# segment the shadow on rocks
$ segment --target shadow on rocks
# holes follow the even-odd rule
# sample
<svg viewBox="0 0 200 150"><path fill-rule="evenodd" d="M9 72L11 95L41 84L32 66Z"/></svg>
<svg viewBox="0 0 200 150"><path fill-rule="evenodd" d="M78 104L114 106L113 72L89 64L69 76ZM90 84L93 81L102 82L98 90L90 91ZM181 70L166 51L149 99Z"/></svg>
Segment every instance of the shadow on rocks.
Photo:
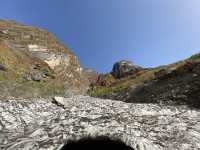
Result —
<svg viewBox="0 0 200 150"><path fill-rule="evenodd" d="M84 138L76 141L71 140L67 142L67 144L63 146L61 150L99 150L97 149L104 150L135 150L129 146L126 145L126 144L119 140L111 140L110 138L102 136L102 137L91 138L91 137Z"/></svg>

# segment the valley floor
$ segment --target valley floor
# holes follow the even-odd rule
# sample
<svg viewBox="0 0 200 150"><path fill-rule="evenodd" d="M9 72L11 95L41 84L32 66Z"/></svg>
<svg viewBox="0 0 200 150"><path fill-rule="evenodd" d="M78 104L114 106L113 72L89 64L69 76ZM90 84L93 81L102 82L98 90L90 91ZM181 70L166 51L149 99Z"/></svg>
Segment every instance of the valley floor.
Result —
<svg viewBox="0 0 200 150"><path fill-rule="evenodd" d="M34 150L40 149L41 150L47 149L49 150L60 149L68 139L75 139L87 136L105 135L114 138L119 138L137 150L195 150L200 149L200 110L191 109L184 106L162 106L154 104L132 104L109 100L104 100L83 96L79 96L71 98L60 98L64 105L59 106L51 102L51 100L42 99L36 100L37 99L28 100L22 99L14 100L4 100L0 101L0 149L5 150L15 150L19 149Z"/></svg>

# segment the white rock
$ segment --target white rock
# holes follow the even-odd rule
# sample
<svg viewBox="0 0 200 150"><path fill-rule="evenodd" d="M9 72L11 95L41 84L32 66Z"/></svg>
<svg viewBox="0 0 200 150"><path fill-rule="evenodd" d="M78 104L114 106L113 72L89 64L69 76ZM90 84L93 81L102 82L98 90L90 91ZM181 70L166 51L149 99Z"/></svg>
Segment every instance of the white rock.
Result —
<svg viewBox="0 0 200 150"><path fill-rule="evenodd" d="M59 105L64 106L65 104L65 102L63 97L56 96L52 99Z"/></svg>
<svg viewBox="0 0 200 150"><path fill-rule="evenodd" d="M136 150L194 150L200 148L200 110L176 106L162 106L154 104L131 104L114 101L82 96L76 96L72 98L65 98L57 96L53 100L58 104L55 105L44 99L42 100L20 100L0 101L0 124L1 128L0 141L0 149L16 149L36 146L36 149L60 149L67 139L72 138L79 139L88 135L94 136L101 135L118 138L129 143ZM64 106L64 109L59 106Z"/></svg>

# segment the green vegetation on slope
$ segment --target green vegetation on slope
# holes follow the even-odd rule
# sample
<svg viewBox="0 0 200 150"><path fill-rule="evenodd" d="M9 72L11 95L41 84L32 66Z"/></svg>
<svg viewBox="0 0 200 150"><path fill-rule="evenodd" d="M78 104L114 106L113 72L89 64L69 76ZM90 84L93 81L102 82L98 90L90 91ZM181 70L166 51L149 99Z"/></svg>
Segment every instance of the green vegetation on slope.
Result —
<svg viewBox="0 0 200 150"><path fill-rule="evenodd" d="M155 79L157 74L161 74L160 72L163 70L175 70L182 67L183 66L187 63L192 62L200 62L200 54L196 54L185 60L176 62L176 63L171 64L164 66L160 66L156 68L150 69L145 69L131 76L129 76L120 80L117 80L110 85L108 86L98 86L94 88L88 92L89 94L90 95L94 97L109 97L113 95L117 95L123 93L128 90L131 86L135 86L140 85L144 83L152 80ZM164 72L165 74L165 71ZM105 79L106 81L106 78Z"/></svg>
<svg viewBox="0 0 200 150"><path fill-rule="evenodd" d="M29 57L25 52L18 50L14 50L9 48L4 41L0 41L0 65L4 66L7 70L0 70L0 93L1 93L0 97L5 97L9 96L18 97L24 96L22 97L45 97L53 95L63 95L64 93L64 83L58 79L56 78L52 78L52 73L49 69L47 65L38 60L34 60L34 59ZM45 78L40 81L27 80L23 77L27 74L39 73L41 72L45 72L49 73L49 77ZM35 70L31 69L35 62L40 64L41 66L39 70Z"/></svg>
<svg viewBox="0 0 200 150"><path fill-rule="evenodd" d="M116 81L116 82L107 87L102 86L98 87L97 86L94 90L90 91L89 92L90 95L96 97L101 97L105 95L116 93L119 93L127 89L132 85L138 85L143 83L154 78L154 74L157 70L158 69L154 69L150 70L143 70L139 72L134 75L124 79Z"/></svg>

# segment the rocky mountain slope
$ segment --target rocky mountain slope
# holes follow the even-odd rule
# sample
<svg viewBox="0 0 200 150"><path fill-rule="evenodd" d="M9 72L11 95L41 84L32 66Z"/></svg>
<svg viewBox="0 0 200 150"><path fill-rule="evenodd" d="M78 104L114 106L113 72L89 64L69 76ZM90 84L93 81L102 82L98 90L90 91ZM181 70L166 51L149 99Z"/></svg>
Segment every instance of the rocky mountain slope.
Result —
<svg viewBox="0 0 200 150"><path fill-rule="evenodd" d="M94 136L101 135L110 137L120 139L137 150L195 150L200 149L200 110L192 109L185 106L181 106L177 107L173 106L168 106L153 104L134 104L121 102L119 101L105 100L89 97L78 96L73 98L57 98L58 102L61 102L59 107L47 99L18 99L0 100L0 149L5 150L17 150L21 149L32 150L41 150L45 149L54 150L59 149L70 139L78 139L87 136Z"/></svg>
<svg viewBox="0 0 200 150"><path fill-rule="evenodd" d="M90 95L95 97L106 98L117 100L121 100L126 102L139 103L154 103L175 104L179 105L182 104L186 104L193 107L200 107L200 102L199 104L200 96L200 54L196 54L188 59L172 64L155 68L141 68L135 72L131 70L128 74L126 68L131 66L130 63L125 67L118 67L118 71L115 72L115 74L120 74L125 71L126 74L120 78L112 73L113 71L109 74L101 75L101 81L103 81L103 84L99 84L99 81L96 82L95 86L93 86L89 92ZM115 64L113 68L117 68ZM132 69L134 66L132 64ZM137 66L134 68L139 68Z"/></svg>
<svg viewBox="0 0 200 150"><path fill-rule="evenodd" d="M87 88L89 83L87 79L82 76L81 68L78 60L76 56L67 48L59 42L57 40L53 35L45 30L24 25L11 21L0 20L0 93L1 97L13 96L18 97L22 96L25 97L41 97L53 95L68 95L72 93L77 94L83 94Z"/></svg>
<svg viewBox="0 0 200 150"><path fill-rule="evenodd" d="M0 150L17 150L21 149L32 150L45 150L43 149L55 150L59 149L69 140L77 139L88 136L96 136L101 135L110 137L120 139L132 147L136 150L195 150L200 149L200 109L200 105L199 101L200 97L200 54L195 55L186 60L165 66L154 68L143 68L135 65L129 61L120 61L115 64L111 73L98 75L96 72L89 69L82 69L77 58L69 49L64 46L50 33L44 30L27 26L11 21L0 20ZM72 96L79 94L85 94L88 89L88 93L94 97L84 96ZM61 95L66 97L55 97L54 99L48 98L55 95ZM71 96L71 98L65 98Z"/></svg>

